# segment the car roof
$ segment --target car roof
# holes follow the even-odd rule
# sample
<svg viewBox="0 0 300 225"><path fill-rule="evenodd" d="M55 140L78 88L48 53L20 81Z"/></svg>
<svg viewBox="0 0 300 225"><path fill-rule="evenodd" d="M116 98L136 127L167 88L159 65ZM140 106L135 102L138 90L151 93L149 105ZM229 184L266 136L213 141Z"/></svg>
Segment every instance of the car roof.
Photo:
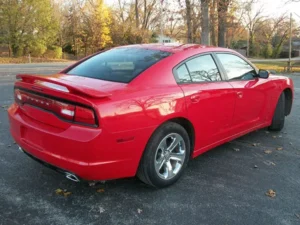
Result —
<svg viewBox="0 0 300 225"><path fill-rule="evenodd" d="M161 44L154 43L156 44L143 44L131 45L116 47L119 48L135 48L150 49L164 51L174 53L172 54L191 50L198 50L198 52L204 52L217 51L228 52L232 52L232 50L230 49L218 47L201 45L197 44L189 44L171 43L167 43Z"/></svg>

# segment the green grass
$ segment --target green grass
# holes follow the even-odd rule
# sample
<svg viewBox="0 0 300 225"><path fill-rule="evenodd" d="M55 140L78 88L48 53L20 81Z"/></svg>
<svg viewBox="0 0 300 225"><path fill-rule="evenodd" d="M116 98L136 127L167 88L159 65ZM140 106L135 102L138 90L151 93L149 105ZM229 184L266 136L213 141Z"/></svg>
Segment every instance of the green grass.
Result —
<svg viewBox="0 0 300 225"><path fill-rule="evenodd" d="M286 72L285 69L286 66L287 68L287 62L279 62L267 61L265 62L259 62L253 63L260 69L268 70L272 71L281 72ZM297 65L297 67L292 68L292 72L300 72L300 64L298 62L294 65ZM292 64L293 66L293 63Z"/></svg>

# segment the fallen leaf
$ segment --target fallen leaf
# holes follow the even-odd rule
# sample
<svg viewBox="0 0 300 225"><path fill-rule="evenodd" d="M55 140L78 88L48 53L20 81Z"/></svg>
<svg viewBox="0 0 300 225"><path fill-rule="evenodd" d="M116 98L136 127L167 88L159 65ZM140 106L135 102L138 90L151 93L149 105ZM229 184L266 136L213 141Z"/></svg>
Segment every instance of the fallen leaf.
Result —
<svg viewBox="0 0 300 225"><path fill-rule="evenodd" d="M139 214L142 213L143 210L141 209L137 209L137 211Z"/></svg>
<svg viewBox="0 0 300 225"><path fill-rule="evenodd" d="M276 150L280 151L284 149L282 147L278 147L277 146Z"/></svg>
<svg viewBox="0 0 300 225"><path fill-rule="evenodd" d="M100 214L106 211L105 210L103 207L99 207L99 210Z"/></svg>
<svg viewBox="0 0 300 225"><path fill-rule="evenodd" d="M274 190L270 189L266 192L266 195L272 198L274 198L276 196L276 192Z"/></svg>
<svg viewBox="0 0 300 225"><path fill-rule="evenodd" d="M258 166L256 165L254 165L254 168L258 168Z"/></svg>
<svg viewBox="0 0 300 225"><path fill-rule="evenodd" d="M278 137L276 136L272 136L274 139Z"/></svg>
<svg viewBox="0 0 300 225"><path fill-rule="evenodd" d="M292 142L291 142L288 144L292 145Z"/></svg>
<svg viewBox="0 0 300 225"><path fill-rule="evenodd" d="M299 220L300 218L300 214L295 213L295 215Z"/></svg>
<svg viewBox="0 0 300 225"><path fill-rule="evenodd" d="M58 195L63 193L63 190L61 189L56 189L55 191L56 195L57 193Z"/></svg>
<svg viewBox="0 0 300 225"><path fill-rule="evenodd" d="M252 146L257 146L261 143L253 143Z"/></svg>
<svg viewBox="0 0 300 225"><path fill-rule="evenodd" d="M100 193L104 193L106 191L102 188L96 190L98 191L96 192Z"/></svg>
<svg viewBox="0 0 300 225"><path fill-rule="evenodd" d="M55 192L57 195L61 195L65 197L67 197L73 193L66 191L68 190L56 189Z"/></svg>
<svg viewBox="0 0 300 225"><path fill-rule="evenodd" d="M241 150L238 148L233 148L234 151L239 152Z"/></svg>
<svg viewBox="0 0 300 225"><path fill-rule="evenodd" d="M271 154L273 152L270 150L265 150L264 153L267 154Z"/></svg>
<svg viewBox="0 0 300 225"><path fill-rule="evenodd" d="M64 197L67 197L73 193L70 192L63 192Z"/></svg>

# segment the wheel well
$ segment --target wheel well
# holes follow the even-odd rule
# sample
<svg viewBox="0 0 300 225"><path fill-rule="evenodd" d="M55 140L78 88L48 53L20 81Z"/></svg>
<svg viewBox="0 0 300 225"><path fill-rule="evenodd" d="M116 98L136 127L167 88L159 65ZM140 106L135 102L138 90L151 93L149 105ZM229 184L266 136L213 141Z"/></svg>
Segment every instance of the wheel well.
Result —
<svg viewBox="0 0 300 225"><path fill-rule="evenodd" d="M191 148L191 157L192 155L194 150L195 140L195 131L193 126L191 122L188 120L184 118L180 117L181 118L175 118L168 121L166 122L173 122L177 123L183 127L187 132L189 136Z"/></svg>
<svg viewBox="0 0 300 225"><path fill-rule="evenodd" d="M285 96L285 116L289 115L291 111L292 105L292 98L293 100L292 92L290 88L288 88L284 90Z"/></svg>

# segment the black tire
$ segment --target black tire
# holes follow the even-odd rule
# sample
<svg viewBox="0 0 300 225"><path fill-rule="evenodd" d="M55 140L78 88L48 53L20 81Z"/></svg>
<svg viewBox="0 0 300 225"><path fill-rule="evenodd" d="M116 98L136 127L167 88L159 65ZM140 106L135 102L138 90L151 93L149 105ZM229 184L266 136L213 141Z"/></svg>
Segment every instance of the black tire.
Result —
<svg viewBox="0 0 300 225"><path fill-rule="evenodd" d="M183 172L186 167L190 157L190 143L188 134L184 128L180 125L176 123L172 122L167 122L158 128L151 137L147 144L146 148L142 157L137 174L137 177L142 181L147 184L155 187L160 188L166 187L173 184L179 179ZM173 134L177 134L181 137L184 142L185 150L185 156L180 170L171 178L167 180L160 177L156 170L155 165L157 154L158 148L163 141L167 136ZM171 162L171 159L168 160Z"/></svg>
<svg viewBox="0 0 300 225"><path fill-rule="evenodd" d="M269 130L274 131L280 131L284 127L285 117L285 94L286 93L282 92L279 98L275 111L273 116L272 123L269 127Z"/></svg>

